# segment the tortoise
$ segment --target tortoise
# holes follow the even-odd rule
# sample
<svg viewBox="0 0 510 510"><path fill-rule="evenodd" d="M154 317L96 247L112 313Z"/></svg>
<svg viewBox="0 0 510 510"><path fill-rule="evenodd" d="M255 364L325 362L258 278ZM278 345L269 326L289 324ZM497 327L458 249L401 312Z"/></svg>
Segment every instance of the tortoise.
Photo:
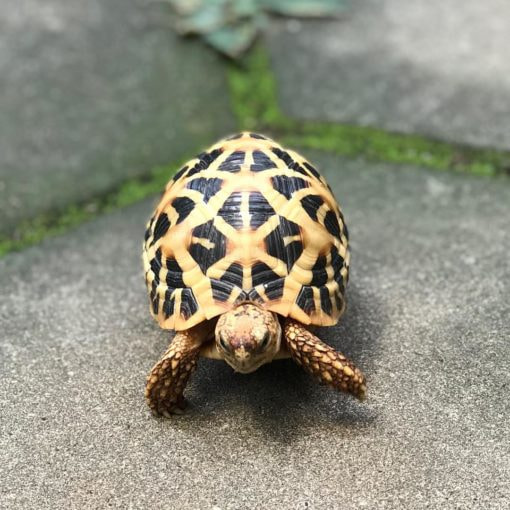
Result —
<svg viewBox="0 0 510 510"><path fill-rule="evenodd" d="M143 248L143 260L151 313L162 328L177 331L168 349L149 373L145 393L147 401L154 414L167 416L182 413L185 407L183 392L200 356L226 361L236 372L249 373L272 360L290 357L307 372L323 383L363 399L366 391L365 377L353 362L323 342L310 330L310 326L330 326L337 323L345 308L344 297L349 268L348 231L341 211L328 184L315 168L296 152L285 149L269 138L259 134L244 132L220 141L188 163L170 180L158 205L147 226Z"/></svg>

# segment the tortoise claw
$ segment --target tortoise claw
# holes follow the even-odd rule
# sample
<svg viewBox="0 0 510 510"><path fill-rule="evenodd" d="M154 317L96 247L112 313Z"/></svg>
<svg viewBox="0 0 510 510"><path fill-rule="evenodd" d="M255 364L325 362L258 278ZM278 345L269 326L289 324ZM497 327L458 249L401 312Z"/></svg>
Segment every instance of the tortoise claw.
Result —
<svg viewBox="0 0 510 510"><path fill-rule="evenodd" d="M153 416L158 417L162 417L170 419L177 415L181 415L185 414L185 410L187 406L187 402L184 398L180 398L177 402L169 402L156 408L152 409Z"/></svg>

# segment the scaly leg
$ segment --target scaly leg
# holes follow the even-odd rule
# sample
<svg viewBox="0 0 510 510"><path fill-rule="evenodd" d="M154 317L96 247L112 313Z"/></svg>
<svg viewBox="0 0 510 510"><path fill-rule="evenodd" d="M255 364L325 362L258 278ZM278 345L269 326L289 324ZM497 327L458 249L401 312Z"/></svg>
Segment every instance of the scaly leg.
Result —
<svg viewBox="0 0 510 510"><path fill-rule="evenodd" d="M183 392L190 376L196 366L202 344L209 332L201 325L189 330L177 332L165 354L152 369L147 379L145 394L148 403L154 414L168 417L172 414L182 414L185 407Z"/></svg>
<svg viewBox="0 0 510 510"><path fill-rule="evenodd" d="M284 335L292 358L297 363L307 372L322 382L341 391L349 393L361 400L365 399L366 387L365 378L360 370L347 358L323 342L309 331L300 323L291 319L286 319L284 327Z"/></svg>

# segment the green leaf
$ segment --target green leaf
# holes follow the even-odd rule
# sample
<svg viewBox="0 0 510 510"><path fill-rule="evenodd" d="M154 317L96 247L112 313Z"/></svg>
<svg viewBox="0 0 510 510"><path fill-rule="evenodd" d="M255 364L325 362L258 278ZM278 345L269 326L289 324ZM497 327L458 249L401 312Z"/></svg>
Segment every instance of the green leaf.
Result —
<svg viewBox="0 0 510 510"><path fill-rule="evenodd" d="M247 18L252 16L256 16L258 11L260 10L259 0L230 0L229 7L235 14L236 17L241 18Z"/></svg>
<svg viewBox="0 0 510 510"><path fill-rule="evenodd" d="M347 0L167 0L172 6L177 16L175 27L177 31L184 35L191 34L199 34L210 46L234 59L250 46L259 31L265 28L267 20L266 12L272 12L280 15L304 17L320 17L337 15Z"/></svg>
<svg viewBox="0 0 510 510"><path fill-rule="evenodd" d="M217 50L232 58L235 58L245 51L253 42L257 34L257 28L253 23L246 22L233 26L227 26L204 35L204 40L210 45Z"/></svg>
<svg viewBox="0 0 510 510"><path fill-rule="evenodd" d="M205 0L167 0L177 14L183 16L189 15L194 12L201 8Z"/></svg>
<svg viewBox="0 0 510 510"><path fill-rule="evenodd" d="M338 15L345 5L345 0L261 0L261 4L267 11L287 16L306 17L321 17L331 15Z"/></svg>
<svg viewBox="0 0 510 510"><path fill-rule="evenodd" d="M225 0L210 0L210 1L202 5L194 11L187 15L181 17L177 20L176 27L179 32L183 34L188 34L195 33L199 34L211 32L219 28L224 24L226 19Z"/></svg>

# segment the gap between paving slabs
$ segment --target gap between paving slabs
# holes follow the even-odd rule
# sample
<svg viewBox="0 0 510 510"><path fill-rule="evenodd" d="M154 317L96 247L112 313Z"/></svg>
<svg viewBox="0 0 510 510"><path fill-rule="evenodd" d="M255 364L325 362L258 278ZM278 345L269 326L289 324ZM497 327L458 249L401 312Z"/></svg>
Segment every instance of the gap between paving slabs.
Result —
<svg viewBox="0 0 510 510"><path fill-rule="evenodd" d="M410 164L440 170L459 171L481 176L491 176L510 175L510 153L491 149L481 149L428 139L420 136L391 133L376 128L311 121L300 121L287 117L279 108L276 81L271 69L268 55L263 46L257 45L240 64L228 63L227 74L232 108L240 130L254 130L268 133L287 146L322 150L343 156L362 157L370 161L382 161L399 164ZM87 203L74 205L63 211L54 211L22 223L12 237L0 237L0 257L12 251L16 251L37 243L50 236L62 233L79 224L105 212L129 205L142 199L161 192L168 180L188 158L155 168L144 177L127 180L118 188Z"/></svg>

